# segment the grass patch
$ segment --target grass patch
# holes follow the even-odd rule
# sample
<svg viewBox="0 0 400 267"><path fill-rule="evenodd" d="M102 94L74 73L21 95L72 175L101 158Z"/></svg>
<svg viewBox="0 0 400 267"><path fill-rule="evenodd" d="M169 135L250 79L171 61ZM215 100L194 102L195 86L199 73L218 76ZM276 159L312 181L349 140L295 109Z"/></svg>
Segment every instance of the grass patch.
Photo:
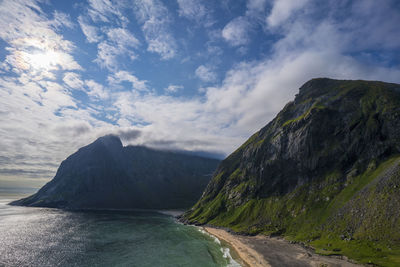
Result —
<svg viewBox="0 0 400 267"><path fill-rule="evenodd" d="M288 120L282 124L282 127L285 127L293 123L304 119L308 117L313 111L318 110L322 110L326 108L326 107L321 104L317 102L313 104L306 112L299 116L295 118Z"/></svg>
<svg viewBox="0 0 400 267"><path fill-rule="evenodd" d="M342 174L338 171L334 170L326 174L324 179L299 187L291 193L281 197L273 196L261 199L251 199L239 206L235 206L224 193L220 192L213 200L204 203L191 213L189 219L196 222L231 228L233 231L254 234L281 234L291 240L306 242L316 248L317 253L325 255L344 255L363 263L371 263L383 266L400 266L400 248L396 242L389 244L372 241L360 234L354 239L346 240L347 236L343 236L347 226L354 218L345 216L339 221L335 221L335 225L330 225L331 216L352 199L362 190L368 187L372 187L376 178L400 159L400 156L390 158L378 165L377 169L371 168L367 169L363 174L353 177L352 182L343 188ZM239 183L232 191L243 192L249 184ZM317 185L323 184L322 190L316 190ZM242 175L239 169L235 173L236 177Z"/></svg>

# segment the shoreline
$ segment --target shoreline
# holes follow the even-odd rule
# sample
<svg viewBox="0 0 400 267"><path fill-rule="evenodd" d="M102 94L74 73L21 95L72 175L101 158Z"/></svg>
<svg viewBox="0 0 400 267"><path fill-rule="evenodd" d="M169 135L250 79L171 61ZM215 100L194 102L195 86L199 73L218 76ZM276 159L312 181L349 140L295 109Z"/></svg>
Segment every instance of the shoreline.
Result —
<svg viewBox="0 0 400 267"><path fill-rule="evenodd" d="M251 248L233 235L222 229L215 228L207 226L201 228L203 228L206 232L215 237L229 244L235 251L245 265L251 267L271 267L271 265L266 261L262 255L255 250Z"/></svg>
<svg viewBox="0 0 400 267"><path fill-rule="evenodd" d="M40 206L36 206L22 205L13 203L13 202L21 200L22 199L16 198L18 199L6 199L9 200L7 201L12 200L11 202L6 202L5 205L17 207L33 208L46 209L50 209L67 211L74 212L87 212L85 211L91 212L96 211L94 212L101 211L109 211L116 212L114 211L129 212L152 212L161 214L173 217L177 219L186 211L182 209L154 209L132 208L82 208L60 207Z"/></svg>
<svg viewBox="0 0 400 267"><path fill-rule="evenodd" d="M235 251L245 265L252 267L262 267L289 266L298 267L308 266L347 267L357 267L362 265L352 263L344 259L336 257L324 256L318 254L298 244L292 244L282 238L276 237L270 237L262 235L252 236L247 236L230 233L226 230L209 226L199 226L202 228L208 233L229 244Z"/></svg>

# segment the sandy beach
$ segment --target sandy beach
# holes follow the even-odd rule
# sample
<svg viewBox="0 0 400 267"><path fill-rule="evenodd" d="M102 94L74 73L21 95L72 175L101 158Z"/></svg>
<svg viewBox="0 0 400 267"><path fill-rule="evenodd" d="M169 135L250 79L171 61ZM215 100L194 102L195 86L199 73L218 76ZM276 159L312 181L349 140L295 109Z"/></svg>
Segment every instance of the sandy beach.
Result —
<svg viewBox="0 0 400 267"><path fill-rule="evenodd" d="M262 236L264 235L252 236L245 236L232 234L222 229L218 229L210 227L204 227L204 230L218 238L230 244L245 264L252 267L269 266L273 267L278 266L304 267L312 266L318 267L322 266L337 267L341 266L346 267L352 267L361 266L363 265L354 264L340 258L323 256L317 254L297 244L292 244L281 238Z"/></svg>

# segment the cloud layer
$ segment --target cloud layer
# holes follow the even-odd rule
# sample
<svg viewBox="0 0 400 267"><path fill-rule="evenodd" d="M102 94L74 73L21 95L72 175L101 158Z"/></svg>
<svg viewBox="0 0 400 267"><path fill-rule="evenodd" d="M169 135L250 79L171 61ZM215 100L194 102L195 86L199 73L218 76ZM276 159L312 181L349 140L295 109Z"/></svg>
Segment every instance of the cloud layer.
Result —
<svg viewBox="0 0 400 267"><path fill-rule="evenodd" d="M0 2L0 34L1 41L0 93L0 186L13 184L40 185L52 177L59 163L78 148L105 134L118 134L125 144L139 144L165 149L180 149L230 153L248 137L271 120L287 101L292 100L298 89L307 80L317 77L328 77L342 79L366 79L400 83L400 29L400 11L396 1L359 1L333 0L321 2L316 0L286 1L251 0L241 3L240 8L208 1L203 2L183 0L175 2L152 0L117 1L105 0L92 0L62 12L45 2L7 0ZM44 13L44 8L55 10Z"/></svg>

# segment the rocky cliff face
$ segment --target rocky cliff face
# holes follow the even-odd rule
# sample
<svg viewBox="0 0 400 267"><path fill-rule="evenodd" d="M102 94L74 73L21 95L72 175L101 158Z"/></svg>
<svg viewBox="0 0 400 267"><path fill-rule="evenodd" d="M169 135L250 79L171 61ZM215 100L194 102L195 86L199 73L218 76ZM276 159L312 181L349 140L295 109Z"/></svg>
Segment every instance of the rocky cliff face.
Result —
<svg viewBox="0 0 400 267"><path fill-rule="evenodd" d="M381 247L378 253L373 244L384 244L388 246L400 245L400 187L399 158L400 146L400 85L380 82L362 81L343 81L327 79L313 79L302 86L294 101L287 104L274 120L256 133L239 148L221 163L198 203L182 217L184 221L199 224L209 224L227 227L239 232L251 233L282 234L294 239L308 242L328 253L345 254L361 260L368 259L368 254L384 253ZM348 248L357 241L361 242L357 253ZM336 247L332 247L332 240L338 240Z"/></svg>
<svg viewBox="0 0 400 267"><path fill-rule="evenodd" d="M35 194L27 198L13 202L14 205L68 208L76 209L87 208L121 208L126 209L135 208L170 209L191 207L200 196L211 177L219 162L218 160L189 155L176 152L158 151L144 147L132 146L124 147L118 137L110 135L99 138L93 143L80 149L61 163L55 177Z"/></svg>

